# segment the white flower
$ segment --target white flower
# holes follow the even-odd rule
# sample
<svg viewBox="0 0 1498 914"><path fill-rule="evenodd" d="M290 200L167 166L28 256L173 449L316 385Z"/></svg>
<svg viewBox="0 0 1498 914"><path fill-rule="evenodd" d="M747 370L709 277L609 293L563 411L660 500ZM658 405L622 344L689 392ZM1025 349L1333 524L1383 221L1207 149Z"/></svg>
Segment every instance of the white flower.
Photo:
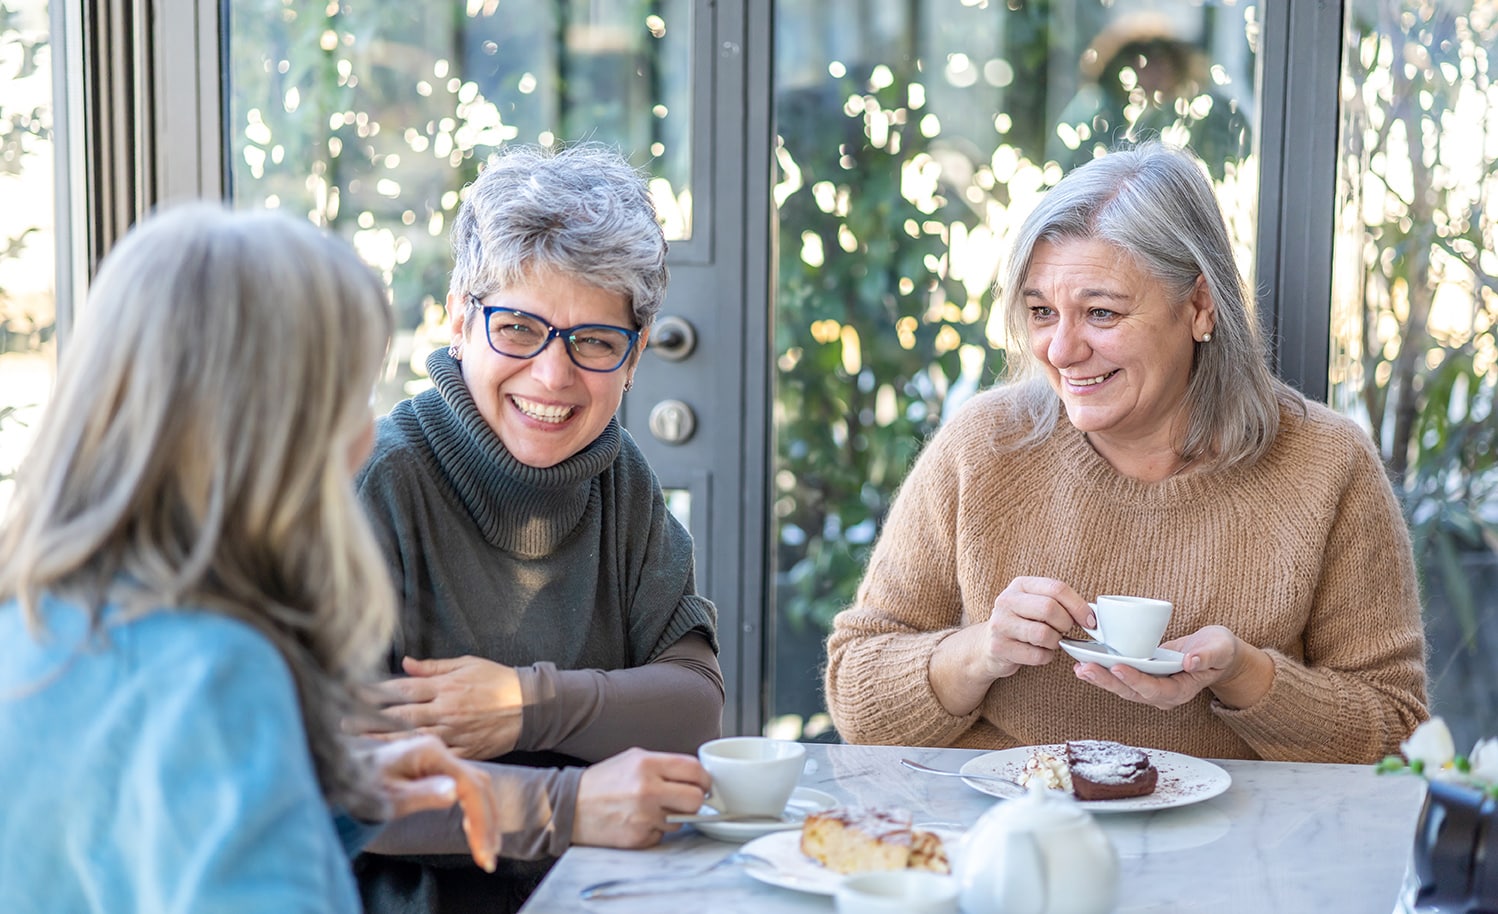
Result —
<svg viewBox="0 0 1498 914"><path fill-rule="evenodd" d="M1448 727L1440 717L1434 717L1416 727L1409 740L1400 743L1401 752L1410 763L1417 761L1423 762L1425 771L1433 773L1451 762L1455 755L1454 740ZM1498 757L1498 747L1495 746L1494 755Z"/></svg>
<svg viewBox="0 0 1498 914"><path fill-rule="evenodd" d="M1478 781L1490 784L1498 784L1498 738L1490 738L1477 741L1469 757L1471 777Z"/></svg>

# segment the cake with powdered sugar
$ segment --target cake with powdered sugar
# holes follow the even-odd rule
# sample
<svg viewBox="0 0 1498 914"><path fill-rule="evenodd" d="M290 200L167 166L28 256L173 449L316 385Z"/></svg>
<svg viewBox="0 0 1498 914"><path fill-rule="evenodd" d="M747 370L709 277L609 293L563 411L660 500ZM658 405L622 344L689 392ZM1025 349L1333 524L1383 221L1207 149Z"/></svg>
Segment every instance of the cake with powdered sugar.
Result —
<svg viewBox="0 0 1498 914"><path fill-rule="evenodd" d="M845 807L811 813L804 820L800 843L802 853L828 869L844 874L884 870L915 869L943 873L950 873L950 865L941 841L936 835L913 826L910 814L903 810L880 810Z"/></svg>
<svg viewBox="0 0 1498 914"><path fill-rule="evenodd" d="M1079 800L1107 800L1144 796L1154 792L1158 779L1158 771L1145 752L1137 748L1107 740L1078 740L1065 743L1065 754L1074 794Z"/></svg>

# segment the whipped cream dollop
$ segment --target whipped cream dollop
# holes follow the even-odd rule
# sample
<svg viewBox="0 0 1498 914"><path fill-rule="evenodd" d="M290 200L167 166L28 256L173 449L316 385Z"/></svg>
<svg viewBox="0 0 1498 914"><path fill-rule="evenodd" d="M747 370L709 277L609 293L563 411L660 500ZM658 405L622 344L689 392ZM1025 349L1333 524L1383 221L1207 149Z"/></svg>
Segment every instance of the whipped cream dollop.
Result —
<svg viewBox="0 0 1498 914"><path fill-rule="evenodd" d="M1038 780L1049 789L1069 792L1073 790L1069 768L1065 762L1043 750L1035 750L1026 761L1022 771L1016 780L1022 785L1029 786L1032 780Z"/></svg>

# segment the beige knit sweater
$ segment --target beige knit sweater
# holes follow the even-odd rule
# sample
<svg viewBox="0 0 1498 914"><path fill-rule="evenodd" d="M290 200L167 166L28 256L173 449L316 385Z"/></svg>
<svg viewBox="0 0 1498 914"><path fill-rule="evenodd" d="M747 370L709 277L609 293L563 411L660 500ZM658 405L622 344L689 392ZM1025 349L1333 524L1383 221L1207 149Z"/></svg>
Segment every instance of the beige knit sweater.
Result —
<svg viewBox="0 0 1498 914"><path fill-rule="evenodd" d="M1048 440L1018 450L1002 446L1025 428L1003 388L979 394L931 439L899 492L852 607L836 616L828 644L826 701L842 739L857 743L1003 748L1096 737L1206 757L1370 763L1391 752L1427 714L1422 623L1410 542L1394 493L1365 432L1318 403L1308 405L1308 416L1285 410L1278 437L1267 455L1252 466L1194 473L1147 485L1118 474L1063 417ZM1059 651L1051 662L996 681L975 713L956 717L943 710L929 683L928 666L936 644L957 629L989 618L995 597L1017 576L1059 578L1090 600L1102 593L1146 595L1174 601L1167 641L1217 623L1268 652L1276 665L1272 689L1254 706L1233 711L1213 701L1209 690L1169 712L1127 701L1074 678L1072 659Z"/></svg>

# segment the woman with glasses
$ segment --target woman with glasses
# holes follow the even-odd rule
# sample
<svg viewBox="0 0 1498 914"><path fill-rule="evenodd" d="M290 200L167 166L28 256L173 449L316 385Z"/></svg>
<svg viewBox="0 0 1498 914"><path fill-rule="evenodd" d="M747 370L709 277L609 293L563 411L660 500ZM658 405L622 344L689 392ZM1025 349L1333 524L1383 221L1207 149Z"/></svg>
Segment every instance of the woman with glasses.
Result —
<svg viewBox="0 0 1498 914"><path fill-rule="evenodd" d="M696 812L711 781L689 753L720 732L724 690L716 655L715 608L695 590L691 537L666 509L659 484L639 448L615 418L667 289L666 244L641 174L612 149L588 143L556 151L513 146L491 162L467 192L451 233L455 262L447 298L452 346L427 358L433 388L400 403L379 422L373 455L357 485L381 538L404 606L391 657L388 713L417 731L436 735L466 758L535 763L536 818L525 835L506 835L506 853L537 858L531 865L503 863L498 877L474 877L442 857L390 853L431 849L418 843L378 845L360 860L361 885L370 911L500 910L523 900L549 865L570 843L646 846L669 830L666 814ZM609 758L633 746L655 751Z"/></svg>

